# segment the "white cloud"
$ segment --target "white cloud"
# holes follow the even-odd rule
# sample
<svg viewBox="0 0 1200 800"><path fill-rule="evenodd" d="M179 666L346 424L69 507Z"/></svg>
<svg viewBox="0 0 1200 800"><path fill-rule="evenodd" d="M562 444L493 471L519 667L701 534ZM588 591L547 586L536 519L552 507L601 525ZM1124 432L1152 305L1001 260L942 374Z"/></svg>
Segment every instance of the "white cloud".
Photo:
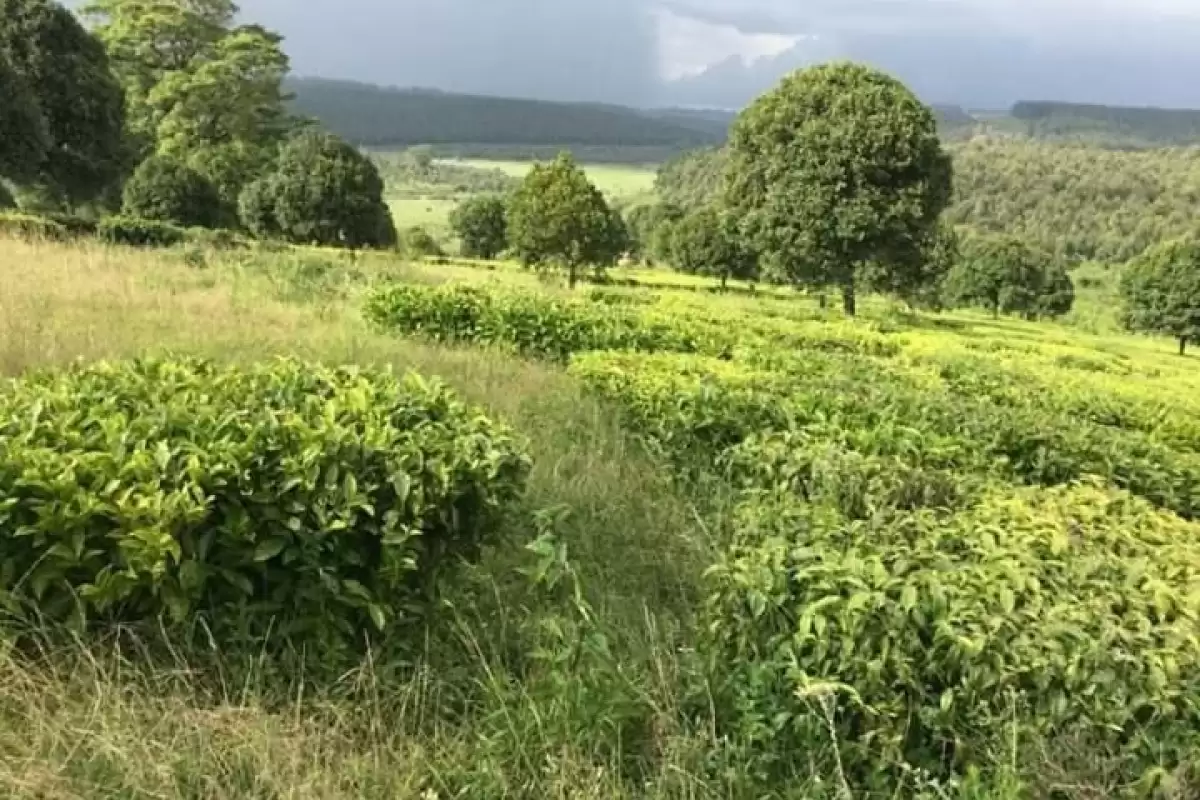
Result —
<svg viewBox="0 0 1200 800"><path fill-rule="evenodd" d="M744 33L731 25L722 25L683 15L667 8L659 8L654 11L658 28L658 45L661 77L673 80L698 74L714 64L733 58L740 58L747 65L759 59L776 56L794 47L803 38L799 35L763 33Z"/></svg>

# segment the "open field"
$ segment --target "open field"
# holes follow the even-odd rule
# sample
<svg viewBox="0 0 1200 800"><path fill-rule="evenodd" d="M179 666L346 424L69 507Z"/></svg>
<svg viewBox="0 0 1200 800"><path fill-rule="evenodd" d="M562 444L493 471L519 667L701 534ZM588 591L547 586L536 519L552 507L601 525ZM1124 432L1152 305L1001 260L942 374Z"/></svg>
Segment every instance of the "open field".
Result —
<svg viewBox="0 0 1200 800"><path fill-rule="evenodd" d="M611 199L624 199L653 191L657 168L653 165L640 166L632 165L588 164L583 165L592 182ZM462 159L449 162L484 169L499 169L516 178L523 178L531 167L531 162L513 161L496 161L477 159Z"/></svg>
<svg viewBox="0 0 1200 800"><path fill-rule="evenodd" d="M555 562L526 549L536 532L518 523L464 574L412 662L369 664L329 686L259 670L213 681L209 655L39 634L40 647L0 654L0 790L6 797L591 798L869 797L880 779L903 796L986 798L1115 796L1160 762L1182 798L1188 784L1177 754L1189 752L1191 684L1140 677L1200 667L1186 631L1196 620L1185 586L1198 579L1200 450L1198 358L1173 356L1173 343L967 314L911 316L871 298L860 321L848 322L804 298L602 288L569 293L515 268L400 263L385 255L354 258L327 252L204 253L204 267L178 253L15 242L0 240L0 373L11 376L71 362L175 351L242 363L286 354L332 364L389 365L439 378L520 433L532 458L528 506L555 511ZM767 573L739 572L762 559L801 558L771 549L803 529L827 554L828 580L854 582L854 563L875 560L890 576L877 605L834 607L819 622L854 638L856 651L828 658L796 645L809 676L848 687L878 709L893 709L897 682L912 688L908 707L864 720L849 700L824 689L804 700L764 678L781 665L768 656L795 632L790 607L813 600ZM948 785L904 771L890 738L926 709L919 689L939 679L972 686L917 735L937 737L952 728L970 744L974 778ZM417 339L400 335L425 303L457 298L455 285L470 285L494 306L462 333L424 324ZM927 623L966 633L977 614L991 642L930 652L912 641ZM1033 677L1078 682L1061 712L1029 705L1021 687ZM1148 691L1171 715L1135 722L1121 696ZM904 651L904 671L877 678L866 654L879 647ZM751 734L760 706L790 715L792 726ZM993 551L960 550L937 531L991 538ZM561 571L570 588L528 580L535 563ZM1089 663L1060 660L1093 638L1108 640ZM931 601L935 578L965 617L947 616ZM643 353L585 352L607 339L618 337ZM1061 650L1061 621L1079 618L1076 644ZM570 367L544 357L546 340L568 348ZM1164 601L1176 610L1150 627L1137 621ZM551 339L522 321L561 319ZM1135 573L1157 581L1154 601L1143 596ZM974 724L976 713L997 713L1009 723ZM1046 547L1072 548L1061 570ZM1114 740L1086 719L1129 732ZM1039 726L1055 720L1063 735L1048 739ZM925 770L942 762L913 750ZM911 601L926 617L900 612ZM862 741L864 723L881 738Z"/></svg>

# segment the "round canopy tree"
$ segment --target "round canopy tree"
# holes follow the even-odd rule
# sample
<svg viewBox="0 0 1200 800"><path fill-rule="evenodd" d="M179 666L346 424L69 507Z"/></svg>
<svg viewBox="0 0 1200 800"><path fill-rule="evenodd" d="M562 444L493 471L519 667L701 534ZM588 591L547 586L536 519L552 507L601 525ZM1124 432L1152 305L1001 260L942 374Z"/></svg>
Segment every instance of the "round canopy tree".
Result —
<svg viewBox="0 0 1200 800"><path fill-rule="evenodd" d="M1200 242L1193 240L1180 240L1165 243L1151 249L1128 265L1122 277L1121 292L1125 302L1124 323L1129 330L1172 336L1178 340L1180 356L1186 353L1187 343L1200 340Z"/></svg>
<svg viewBox="0 0 1200 800"><path fill-rule="evenodd" d="M964 238L959 260L947 278L947 297L953 304L981 306L988 309L997 317L1001 313L1016 313L1028 318L1043 316L1057 316L1069 312L1074 303L1074 289L1069 276L1053 256L1017 237L1001 235L976 236Z"/></svg>
<svg viewBox="0 0 1200 800"><path fill-rule="evenodd" d="M847 315L856 312L856 275L864 263L906 264L926 245L951 195L951 164L940 143L934 113L900 82L877 70L850 63L835 63L798 71L752 104L736 121L731 136L724 197L760 253L778 265L786 278L799 285L840 287Z"/></svg>
<svg viewBox="0 0 1200 800"><path fill-rule="evenodd" d="M254 190L269 192L270 219L265 223L261 217L253 221L292 242L354 248L394 246L397 238L390 212L383 198L383 182L374 163L352 146L334 135L315 131L306 131L291 138L281 150L276 168L266 181ZM242 211L263 213L261 207L251 209L250 198L243 197Z"/></svg>
<svg viewBox="0 0 1200 800"><path fill-rule="evenodd" d="M529 266L556 264L566 268L570 287L575 286L580 268L586 265L607 266L615 263L629 240L623 221L608 205L602 194L589 180L586 174L568 154L562 154L553 163L535 165L510 200L508 211L508 226L511 245L523 263Z"/></svg>
<svg viewBox="0 0 1200 800"><path fill-rule="evenodd" d="M52 188L68 201L77 204L95 199L115 184L130 164L124 136L124 104L122 90L113 74L103 44L82 27L75 15L58 3L47 0L0 0L0 59L8 64L12 85L21 84L33 102L44 136L44 156L38 163L37 175L28 179ZM5 100L12 90L4 88Z"/></svg>
<svg viewBox="0 0 1200 800"><path fill-rule="evenodd" d="M505 204L502 198L492 195L472 197L459 205L452 212L450 220L451 226L462 242L462 254L469 258L494 259L506 248L508 235Z"/></svg>

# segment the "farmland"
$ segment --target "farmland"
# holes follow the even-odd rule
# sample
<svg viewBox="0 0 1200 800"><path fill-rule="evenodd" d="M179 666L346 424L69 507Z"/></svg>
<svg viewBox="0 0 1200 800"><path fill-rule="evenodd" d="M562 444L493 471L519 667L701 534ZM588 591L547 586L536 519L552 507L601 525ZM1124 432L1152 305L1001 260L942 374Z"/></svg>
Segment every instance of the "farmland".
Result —
<svg viewBox="0 0 1200 800"><path fill-rule="evenodd" d="M232 648L220 667L179 628L127 630L143 644L133 650L61 636L47 619L30 648L6 651L0 662L0 782L8 796L635 797L869 796L877 792L963 797L1042 796L1070 784L1069 796L1112 796L1152 785L1171 792L1196 745L1196 587L1200 581L1198 371L1167 342L966 313L916 315L873 297L854 322L795 292L729 293L670 290L667 273L632 272L647 287L597 287L569 293L513 266L437 265L323 251L139 250L0 240L0 370L16 378L83 360L76 370L5 390L0 403L9 419L34 395L50 420L61 392L99 392L94 409L140 401L148 369L184 388L213 379L235 396L301 380L279 356L310 364L351 409L361 390L422 415L445 403L433 390L373 375L383 367L437 379L492 421L470 434L503 471L454 473L493 490L507 513L477 528L485 547L414 633L397 628L391 646L332 682L310 663L309 680L239 663ZM444 425L477 425L451 402ZM200 436L204 407L180 407ZM466 439L424 439L425 453ZM325 660L344 657L334 629ZM125 378L126 358L152 358ZM364 466L356 492L373 489Z"/></svg>

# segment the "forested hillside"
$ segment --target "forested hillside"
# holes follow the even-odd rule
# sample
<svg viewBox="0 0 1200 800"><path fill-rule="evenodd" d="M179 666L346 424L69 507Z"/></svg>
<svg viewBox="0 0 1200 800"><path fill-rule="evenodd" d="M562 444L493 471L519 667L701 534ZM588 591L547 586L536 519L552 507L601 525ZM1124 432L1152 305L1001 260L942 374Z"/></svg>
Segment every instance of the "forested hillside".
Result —
<svg viewBox="0 0 1200 800"><path fill-rule="evenodd" d="M1200 200L1200 150L1186 148L1125 152L1100 148L1019 140L982 139L951 147L955 165L956 199L949 212L951 221L986 230L1017 233L1071 258L1125 261L1157 242L1196 230L1196 208Z"/></svg>
<svg viewBox="0 0 1200 800"><path fill-rule="evenodd" d="M1071 139L1115 146L1142 147L1200 143L1200 111L1154 108L1141 108L1050 102L1022 102L1015 105L1010 113L1011 118L1022 124L1023 132L1032 137L1054 139Z"/></svg>
<svg viewBox="0 0 1200 800"><path fill-rule="evenodd" d="M986 231L1016 233L1071 259L1127 260L1157 242L1197 230L1196 209L1200 199L1200 149L1186 148L1128 151L1074 144L983 137L948 145L955 165L955 199L947 214L952 222ZM662 166L657 185L662 199L685 208L697 207L720 190L724 159L721 149L688 152Z"/></svg>
<svg viewBox="0 0 1200 800"><path fill-rule="evenodd" d="M702 126L692 117L682 121L669 114L657 115L620 107L453 94L424 90L387 88L352 82L297 78L288 82L296 113L315 118L331 131L361 145L464 144L499 145L565 145L691 148L717 143L724 139L724 126L706 121Z"/></svg>

